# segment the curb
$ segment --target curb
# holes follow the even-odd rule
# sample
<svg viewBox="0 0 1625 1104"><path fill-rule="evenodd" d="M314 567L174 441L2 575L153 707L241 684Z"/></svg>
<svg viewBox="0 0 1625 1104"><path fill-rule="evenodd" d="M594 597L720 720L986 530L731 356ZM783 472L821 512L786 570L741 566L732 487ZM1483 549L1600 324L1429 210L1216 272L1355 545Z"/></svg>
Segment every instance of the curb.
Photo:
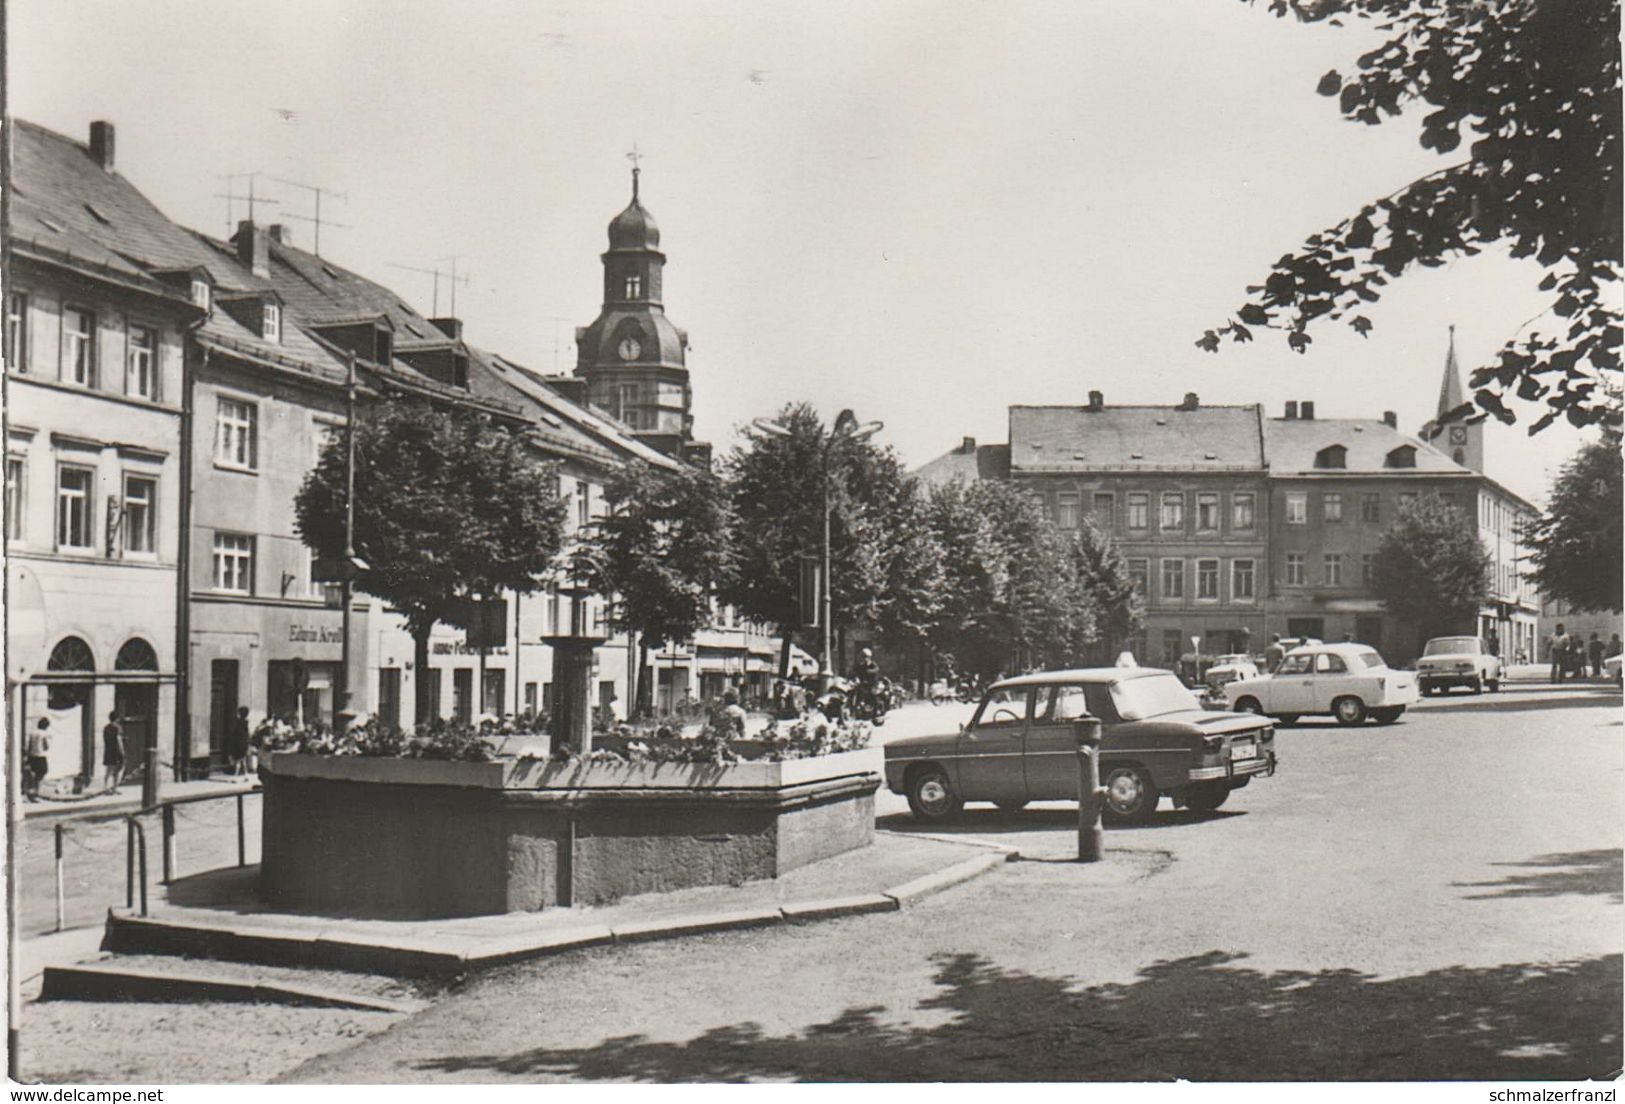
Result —
<svg viewBox="0 0 1625 1104"><path fill-rule="evenodd" d="M615 943L641 942L666 938L764 926L781 923L784 918L781 910L777 907L712 913L610 926Z"/></svg>
<svg viewBox="0 0 1625 1104"><path fill-rule="evenodd" d="M897 911L900 907L897 899L883 892L877 894L825 899L784 906L780 909L786 921L793 923L807 922L873 913Z"/></svg>
<svg viewBox="0 0 1625 1104"><path fill-rule="evenodd" d="M896 901L901 908L977 877L1010 861L1011 855L983 855L964 860L934 874L929 874L883 891L884 895Z"/></svg>
<svg viewBox="0 0 1625 1104"><path fill-rule="evenodd" d="M99 964L84 964L70 967L46 966L39 1000L133 1001L207 1001L269 1003L400 1013L418 1012L427 1005L416 1002L402 1002L345 993L316 986L268 983L206 974L185 974Z"/></svg>
<svg viewBox="0 0 1625 1104"><path fill-rule="evenodd" d="M895 838L906 839L923 839L939 842L980 848L1004 854L1012 861L1019 859L1021 854L1018 848L977 837L968 837L877 828L877 832L882 832Z"/></svg>

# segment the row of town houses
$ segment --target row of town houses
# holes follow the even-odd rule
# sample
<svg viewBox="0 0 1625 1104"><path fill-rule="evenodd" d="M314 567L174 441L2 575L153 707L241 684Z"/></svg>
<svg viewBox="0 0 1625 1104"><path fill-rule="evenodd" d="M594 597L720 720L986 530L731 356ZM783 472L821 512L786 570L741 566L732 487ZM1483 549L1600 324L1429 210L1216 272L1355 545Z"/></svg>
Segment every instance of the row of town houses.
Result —
<svg viewBox="0 0 1625 1104"><path fill-rule="evenodd" d="M113 125L95 121L82 142L20 120L11 129L5 334L8 707L13 725L52 720L49 778L87 781L97 770L96 736L109 713L122 718L133 764L155 747L166 777L217 765L237 711L307 722L334 720L342 643L338 589L320 580L310 551L295 534L292 500L331 432L344 428L347 365L353 357L364 394L401 392L477 410L521 426L535 450L556 465L573 532L603 513L605 480L628 460L664 467L709 461L709 447L693 439L685 335L664 316L658 229L636 195L610 225L601 316L578 332L579 364L571 377L546 377L470 342L457 317L424 317L395 292L295 245L285 228L244 221L227 241L174 224L117 170ZM414 670L412 642L399 615L361 594L352 601L351 709L410 727L419 679L435 716L460 718L545 711L552 707L552 637L601 636L593 652L592 704L624 717L639 656L627 639L607 632L603 599L549 589L501 602L504 625L477 648L454 626L436 628L427 670ZM718 695L726 685L766 693L778 660L777 640L724 607L694 640L647 655L658 707Z"/></svg>

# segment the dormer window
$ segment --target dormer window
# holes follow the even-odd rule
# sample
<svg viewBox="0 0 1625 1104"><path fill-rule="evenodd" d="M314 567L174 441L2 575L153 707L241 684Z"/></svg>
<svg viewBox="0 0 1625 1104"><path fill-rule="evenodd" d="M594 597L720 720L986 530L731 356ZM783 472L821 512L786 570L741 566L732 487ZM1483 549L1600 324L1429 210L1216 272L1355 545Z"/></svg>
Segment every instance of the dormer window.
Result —
<svg viewBox="0 0 1625 1104"><path fill-rule="evenodd" d="M267 302L262 304L261 321L261 336L265 341L280 343L280 305L275 303Z"/></svg>
<svg viewBox="0 0 1625 1104"><path fill-rule="evenodd" d="M1402 445L1390 451L1385 458L1385 466L1389 468L1416 468L1416 450L1414 446L1408 445Z"/></svg>
<svg viewBox="0 0 1625 1104"><path fill-rule="evenodd" d="M455 353L452 359L453 367L453 385L461 389L467 390L469 385L468 356Z"/></svg>
<svg viewBox="0 0 1625 1104"><path fill-rule="evenodd" d="M636 272L629 272L625 279L625 298L630 300L640 298L642 294L642 283L641 274Z"/></svg>
<svg viewBox="0 0 1625 1104"><path fill-rule="evenodd" d="M212 311L212 290L210 284L206 280L194 277L190 284L190 296L192 303L206 312Z"/></svg>
<svg viewBox="0 0 1625 1104"><path fill-rule="evenodd" d="M1334 444L1321 449L1316 453L1314 466L1319 469L1346 469L1346 447L1339 444Z"/></svg>
<svg viewBox="0 0 1625 1104"><path fill-rule="evenodd" d="M374 362L381 365L389 365L392 361L392 335L390 330L379 328L374 330Z"/></svg>

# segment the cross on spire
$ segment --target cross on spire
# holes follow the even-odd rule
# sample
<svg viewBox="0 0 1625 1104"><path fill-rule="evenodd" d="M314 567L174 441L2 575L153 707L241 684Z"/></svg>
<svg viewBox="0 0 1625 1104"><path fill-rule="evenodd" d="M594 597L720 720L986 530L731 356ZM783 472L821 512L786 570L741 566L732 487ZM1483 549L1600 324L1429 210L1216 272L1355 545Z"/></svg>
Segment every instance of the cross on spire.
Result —
<svg viewBox="0 0 1625 1104"><path fill-rule="evenodd" d="M643 156L638 149L635 141L632 150L625 155L632 164L632 181L633 189L632 198L635 203L639 197L639 190L640 162Z"/></svg>

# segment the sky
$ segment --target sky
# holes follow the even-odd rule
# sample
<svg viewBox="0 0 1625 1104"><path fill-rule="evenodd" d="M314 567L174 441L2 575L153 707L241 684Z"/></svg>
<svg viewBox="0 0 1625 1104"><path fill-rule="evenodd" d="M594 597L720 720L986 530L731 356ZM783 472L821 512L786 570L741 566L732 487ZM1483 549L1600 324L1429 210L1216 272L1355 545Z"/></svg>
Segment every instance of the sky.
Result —
<svg viewBox="0 0 1625 1104"><path fill-rule="evenodd" d="M1443 163L1417 146L1409 119L1374 128L1343 121L1313 86L1328 68L1345 69L1374 41L1365 28L1304 27L1235 0L680 2L245 0L10 0L10 112L82 139L94 118L116 123L118 169L174 219L220 236L229 230L225 175L260 171L261 222L290 221L298 246L311 246L311 193L276 179L324 186L322 255L396 289L423 312L449 313L449 283L412 270L451 267L468 276L455 301L470 341L548 373L574 368L573 330L597 315L606 224L629 199L629 150L642 154L642 198L663 231L666 313L689 334L697 433L725 451L741 425L797 400L886 422L880 438L916 466L971 437L1004 442L1009 404L1082 403L1096 389L1111 403L1173 403L1192 390L1207 404L1314 400L1320 417L1377 417L1391 409L1411 433L1434 412L1451 323L1463 370L1485 363L1518 327L1545 307L1538 266L1490 254L1406 275L1369 312L1372 334L1322 328L1305 356L1273 336L1207 355L1192 342L1231 314L1277 256L1376 197ZM1489 429L1487 473L1534 501L1582 438L1564 425L1528 438L1537 410L1523 407L1522 425Z"/></svg>

